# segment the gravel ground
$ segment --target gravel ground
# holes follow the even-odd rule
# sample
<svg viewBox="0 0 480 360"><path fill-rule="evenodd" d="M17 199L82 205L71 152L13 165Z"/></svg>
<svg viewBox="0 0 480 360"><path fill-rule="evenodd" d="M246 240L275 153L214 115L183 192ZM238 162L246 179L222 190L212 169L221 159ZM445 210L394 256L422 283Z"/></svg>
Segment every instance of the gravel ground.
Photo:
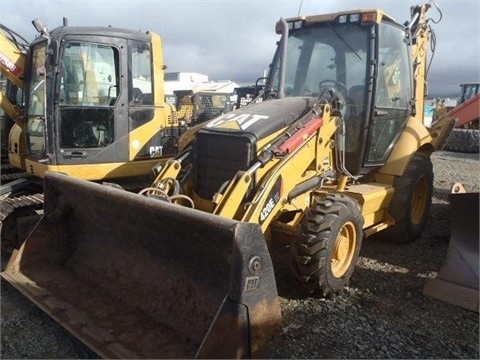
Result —
<svg viewBox="0 0 480 360"><path fill-rule="evenodd" d="M479 358L479 314L425 297L421 292L428 278L434 278L445 260L450 234L450 209L448 203L448 193L453 182L461 180L468 192L480 192L479 174L480 164L478 154L465 154L440 151L432 156L435 172L433 203L426 230L418 241L407 245L396 245L369 239L364 241L357 267L347 288L341 293L329 299L306 298L297 288L291 279L288 267L288 256L287 249L280 247L274 249L277 280L284 320L284 328L273 344L269 358L387 358L391 359L410 358ZM96 356L2 280L1 291L1 358L95 358ZM2 253L2 270L5 265L7 255Z"/></svg>

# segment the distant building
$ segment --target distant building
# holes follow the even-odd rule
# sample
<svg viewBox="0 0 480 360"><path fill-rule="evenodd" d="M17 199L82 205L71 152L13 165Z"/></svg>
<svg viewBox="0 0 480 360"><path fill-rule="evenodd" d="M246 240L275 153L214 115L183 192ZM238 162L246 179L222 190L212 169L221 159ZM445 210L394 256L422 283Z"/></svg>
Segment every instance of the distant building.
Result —
<svg viewBox="0 0 480 360"><path fill-rule="evenodd" d="M194 90L195 92L200 91L215 91L225 93L233 93L234 89L239 85L229 80L211 81L209 80L207 75L197 73L179 72L172 72L164 74L165 94L167 96L173 96L175 90Z"/></svg>

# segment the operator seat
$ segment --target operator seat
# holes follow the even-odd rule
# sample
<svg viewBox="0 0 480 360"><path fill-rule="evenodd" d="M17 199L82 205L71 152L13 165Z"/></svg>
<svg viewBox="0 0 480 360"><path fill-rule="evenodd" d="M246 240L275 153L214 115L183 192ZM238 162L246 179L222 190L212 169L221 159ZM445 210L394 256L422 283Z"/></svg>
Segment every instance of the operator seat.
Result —
<svg viewBox="0 0 480 360"><path fill-rule="evenodd" d="M98 139L95 135L94 130L94 121L82 121L73 131L74 147L85 148L90 148L98 146Z"/></svg>

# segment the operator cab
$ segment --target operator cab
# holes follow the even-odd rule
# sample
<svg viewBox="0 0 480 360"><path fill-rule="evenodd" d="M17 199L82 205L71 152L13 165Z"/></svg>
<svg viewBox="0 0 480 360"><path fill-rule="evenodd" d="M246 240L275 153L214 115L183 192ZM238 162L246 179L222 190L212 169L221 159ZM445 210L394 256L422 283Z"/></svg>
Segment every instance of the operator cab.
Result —
<svg viewBox="0 0 480 360"><path fill-rule="evenodd" d="M45 31L31 43L26 73L26 136L29 162L50 167L66 165L61 171L75 171L73 165L80 165L76 168L89 173L87 166L91 164L108 164L113 168L133 160L145 160L154 161L153 157L169 156L176 152L168 129L161 128L146 135L139 128L155 119L157 109L153 103L163 104L163 89L157 89L154 85L154 60L152 42L154 38L152 34L111 27L72 27L64 25L51 31ZM91 172L91 176L102 178L105 174ZM126 169L121 176L130 175Z"/></svg>
<svg viewBox="0 0 480 360"><path fill-rule="evenodd" d="M56 28L47 36L37 38L31 45L31 59L27 74L31 80L27 82L27 114L28 118L27 135L27 142L31 156L43 159L50 164L65 164L92 163L92 157L97 162L124 162L129 160L128 142L121 141L134 127L132 116L122 110L123 104L129 104L131 110L140 105L153 106L149 41L148 35L120 29L108 28L108 32L100 28L64 27ZM120 75L126 72L121 67L124 62L130 69L128 78ZM139 91L150 96L138 97Z"/></svg>
<svg viewBox="0 0 480 360"><path fill-rule="evenodd" d="M295 18L285 20L285 26L281 27L277 23L277 31L283 34L272 64L266 87L265 98L296 97L331 97L333 93L340 103L340 112L343 119L345 138L345 166L352 175L366 174L384 164L391 152L412 111L413 88L409 49L405 39L405 29L390 18L379 11L356 11L345 13Z"/></svg>

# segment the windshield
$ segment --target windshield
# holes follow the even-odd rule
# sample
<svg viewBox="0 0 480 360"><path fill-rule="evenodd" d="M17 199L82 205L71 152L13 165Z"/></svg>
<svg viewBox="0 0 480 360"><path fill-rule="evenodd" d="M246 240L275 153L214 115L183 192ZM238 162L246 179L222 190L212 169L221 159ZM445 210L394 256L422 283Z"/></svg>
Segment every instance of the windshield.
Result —
<svg viewBox="0 0 480 360"><path fill-rule="evenodd" d="M117 98L118 78L117 69L115 61L116 54L116 50L110 46L90 43L70 42L65 48L61 75L60 100L60 105L104 106L109 106Z"/></svg>
<svg viewBox="0 0 480 360"><path fill-rule="evenodd" d="M63 54L60 77L59 122L60 148L98 148L105 147L113 142L114 134L114 108L119 92L119 55L116 46L85 42L72 41L66 43Z"/></svg>
<svg viewBox="0 0 480 360"><path fill-rule="evenodd" d="M323 89L332 87L341 92L343 96L358 99L359 107L362 107L367 64L367 57L369 33L370 27L360 26L354 23L338 24L323 23L290 30L287 48L286 69L284 90L285 96L318 96ZM280 93L279 75L280 63L279 55L277 54L272 68L273 74L271 84L271 90L274 95Z"/></svg>
<svg viewBox="0 0 480 360"><path fill-rule="evenodd" d="M30 73L31 80L28 84L28 114L31 116L37 115L38 116L44 116L45 98L45 88L46 70L45 66L47 41L46 41L36 46L32 51L32 57Z"/></svg>
<svg viewBox="0 0 480 360"><path fill-rule="evenodd" d="M27 123L27 142L30 154L42 157L45 155L45 127L46 87L47 78L46 75L46 58L47 40L34 46L31 55L31 66L29 70L30 80L27 84L28 103L27 112L28 116Z"/></svg>

